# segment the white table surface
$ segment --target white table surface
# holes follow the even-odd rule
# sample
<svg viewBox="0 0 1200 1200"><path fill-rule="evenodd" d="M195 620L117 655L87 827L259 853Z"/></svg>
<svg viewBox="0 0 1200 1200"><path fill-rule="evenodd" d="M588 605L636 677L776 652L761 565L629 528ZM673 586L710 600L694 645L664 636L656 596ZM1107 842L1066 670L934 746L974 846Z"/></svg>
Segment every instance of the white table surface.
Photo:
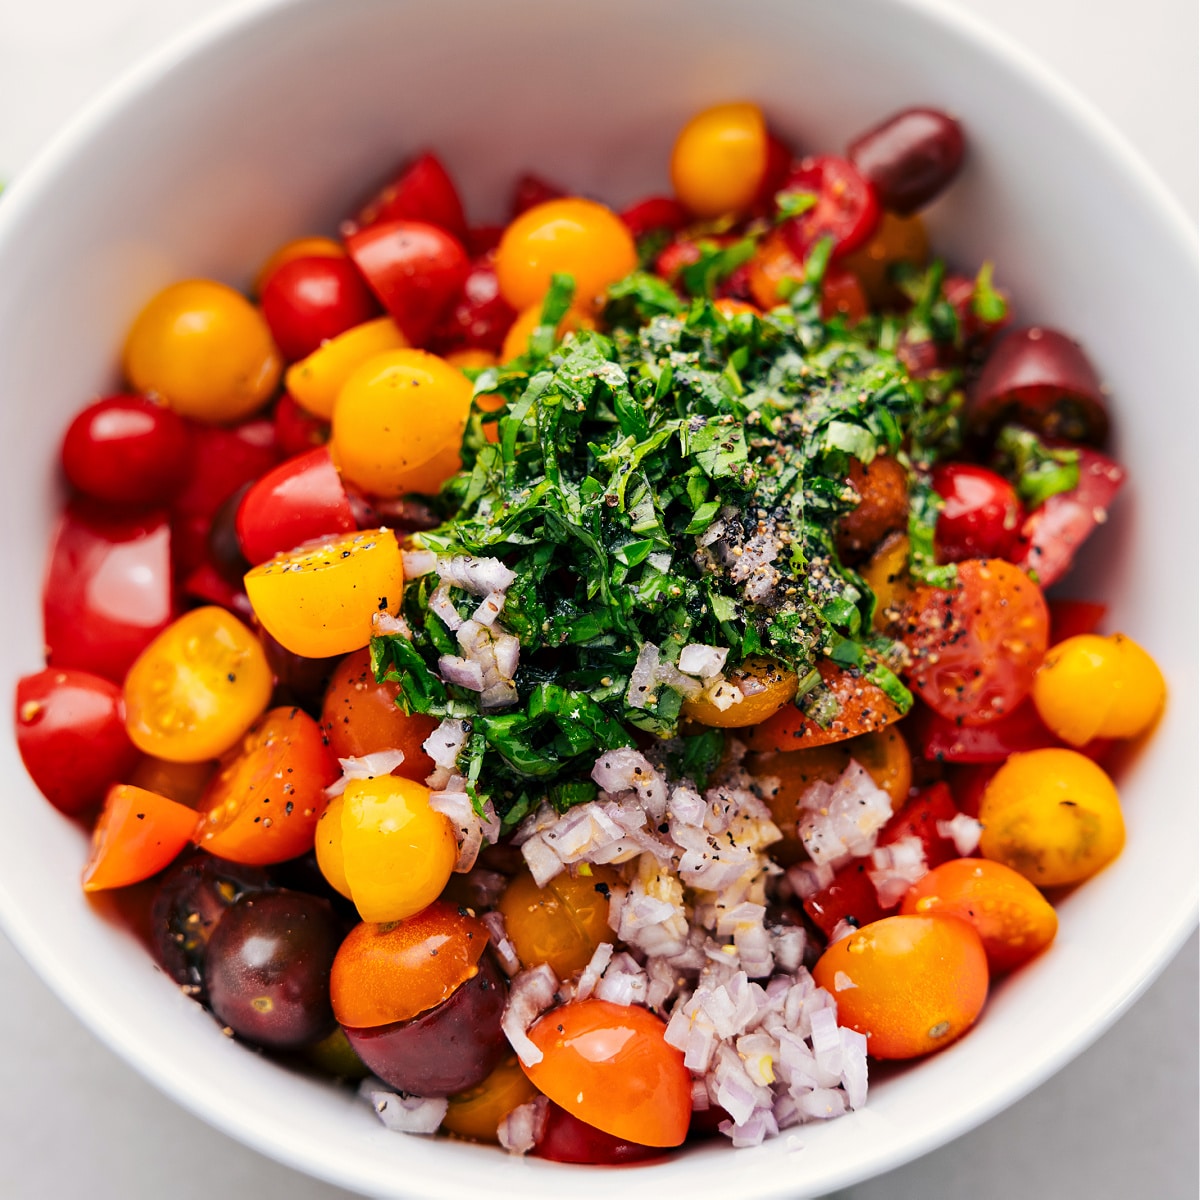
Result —
<svg viewBox="0 0 1200 1200"><path fill-rule="evenodd" d="M1146 1197L1155 1200L1194 1200L1200 1195L1196 936L1132 1010L1097 1044L1033 1094L981 1128L910 1165L839 1194L839 1200L928 1200L964 1196L979 1200ZM296 1174L208 1128L159 1094L82 1028L0 935L0 1027L6 1032L0 1062L0 1197L10 1200L87 1196L91 1200L210 1200L221 1196L329 1200L349 1194ZM1041 57L1096 105L1138 147L1195 221L1197 211L1198 5L1190 0L957 0ZM129 64L219 4L214 0L0 0L0 179L15 176L65 120Z"/></svg>

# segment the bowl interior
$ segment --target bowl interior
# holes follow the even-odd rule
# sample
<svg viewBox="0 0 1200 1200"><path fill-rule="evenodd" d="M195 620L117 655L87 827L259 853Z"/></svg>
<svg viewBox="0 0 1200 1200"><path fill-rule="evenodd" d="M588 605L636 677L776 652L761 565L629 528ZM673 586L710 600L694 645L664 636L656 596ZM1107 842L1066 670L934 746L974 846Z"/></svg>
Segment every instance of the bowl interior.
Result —
<svg viewBox="0 0 1200 1200"><path fill-rule="evenodd" d="M1016 300L1019 321L1050 321L1082 339L1112 390L1118 454L1133 478L1109 525L1064 590L1110 604L1108 627L1135 635L1165 667L1171 706L1150 743L1132 753L1120 779L1130 838L1121 860L1061 903L1058 945L994 994L979 1029L943 1055L880 1080L866 1110L825 1126L799 1128L751 1153L708 1146L620 1177L631 1196L684 1184L697 1196L815 1195L890 1167L959 1133L1029 1089L1095 1037L1143 988L1193 924L1196 902L1196 262L1186 230L1138 166L1056 86L934 4L883 0L753 0L734 9L715 0L607 0L604 5L446 0L440 3L299 0L251 5L237 18L220 18L124 83L57 145L0 206L0 378L5 544L13 562L27 564L3 592L5 685L42 664L38 579L60 494L56 446L72 412L116 381L117 352L130 319L153 291L176 278L206 274L244 287L268 252L289 236L327 230L405 155L434 146L462 185L473 219L500 219L514 174L528 168L617 205L667 186L665 164L674 132L695 109L728 97L759 100L778 131L800 148L835 151L864 126L905 104L928 103L958 113L969 131L970 163L962 179L929 216L935 248L969 270L988 258ZM512 1159L490 1149L390 1135L348 1094L290 1073L235 1046L165 979L119 921L83 899L77 883L86 837L37 797L5 736L7 836L0 841L0 913L19 947L88 1025L176 1099L267 1153L348 1187L383 1195L476 1196L481 1182L535 1196L608 1194L608 1174Z"/></svg>

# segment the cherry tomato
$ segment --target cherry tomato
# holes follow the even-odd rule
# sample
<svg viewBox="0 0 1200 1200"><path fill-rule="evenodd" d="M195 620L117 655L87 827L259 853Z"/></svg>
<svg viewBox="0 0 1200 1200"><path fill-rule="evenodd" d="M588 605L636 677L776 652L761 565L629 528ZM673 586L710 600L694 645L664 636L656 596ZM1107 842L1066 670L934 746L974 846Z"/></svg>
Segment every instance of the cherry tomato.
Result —
<svg viewBox="0 0 1200 1200"><path fill-rule="evenodd" d="M220 283L199 279L175 283L157 294L138 315L129 332L124 351L124 373L137 390L158 395L179 414L209 423L231 422L246 417L264 404L277 385L282 364L265 319L241 294Z"/></svg>
<svg viewBox="0 0 1200 1200"><path fill-rule="evenodd" d="M861 928L881 919L888 911L880 904L877 891L869 875L871 863L869 858L853 860L838 870L829 885L804 899L801 905L813 923L829 938L839 924L845 921Z"/></svg>
<svg viewBox="0 0 1200 1200"><path fill-rule="evenodd" d="M899 632L913 659L908 674L910 684L938 715L968 725L983 724L1011 713L1029 693L1048 644L1049 614L1040 589L1018 568L1001 560L971 560L958 564L956 588L948 590L922 586L912 591Z"/></svg>
<svg viewBox="0 0 1200 1200"><path fill-rule="evenodd" d="M49 668L18 680L15 698L15 721L17 744L23 763L38 789L60 811L72 817L100 803L109 785L127 776L140 756L125 732L124 704L120 688L111 681L83 671Z"/></svg>
<svg viewBox="0 0 1200 1200"><path fill-rule="evenodd" d="M521 214L507 227L496 254L496 270L502 297L518 312L542 301L555 273L571 274L575 283L575 303L582 308L591 305L606 287L637 268L637 256L633 238L618 216L599 203L578 198L567 198L542 204Z"/></svg>
<svg viewBox="0 0 1200 1200"><path fill-rule="evenodd" d="M607 1165L644 1161L663 1156L662 1148L642 1145L618 1138L584 1122L551 1101L548 1109L545 1127L534 1151L537 1156L556 1162Z"/></svg>
<svg viewBox="0 0 1200 1200"><path fill-rule="evenodd" d="M535 1099L539 1094L522 1070L514 1055L502 1061L483 1082L470 1089L450 1097L447 1111L442 1123L442 1129L459 1137L479 1142L499 1144L497 1133L500 1122L516 1108Z"/></svg>
<svg viewBox="0 0 1200 1200"><path fill-rule="evenodd" d="M795 672L786 669L773 659L754 655L735 668L725 671L726 682L721 685L723 692L735 698L736 702L723 709L706 694L695 700L685 700L682 706L683 717L711 727L728 728L742 728L760 724L785 708L796 695L798 682Z"/></svg>
<svg viewBox="0 0 1200 1200"><path fill-rule="evenodd" d="M1033 683L1033 701L1042 720L1063 740L1079 748L1095 738L1131 738L1147 730L1162 710L1166 693L1165 681L1156 663L1137 643L1120 633L1108 636L1086 635L1075 636L1050 649Z"/></svg>
<svg viewBox="0 0 1200 1200"><path fill-rule="evenodd" d="M740 212L748 208L759 194L768 159L768 134L761 110L751 103L728 103L709 108L691 118L678 135L671 154L670 169L672 184L677 198L684 207L700 217L711 218Z"/></svg>
<svg viewBox="0 0 1200 1200"><path fill-rule="evenodd" d="M169 408L146 397L119 395L99 400L82 411L69 426L62 446L62 462L67 478L74 487L96 499L116 504L153 505L165 502L178 488L187 463L188 450L186 430L181 418Z"/></svg>
<svg viewBox="0 0 1200 1200"><path fill-rule="evenodd" d="M439 351L467 348L481 349L496 355L504 343L505 336L518 315L500 294L493 256L489 255L473 262L459 293L433 335L435 345Z"/></svg>
<svg viewBox="0 0 1200 1200"><path fill-rule="evenodd" d="M833 239L832 257L837 258L850 253L868 242L878 226L880 215L879 203L873 187L851 163L833 156L818 156L802 160L785 181L781 190L816 195L817 203L805 212L784 222L781 227L794 253L803 260L818 241L827 236Z"/></svg>
<svg viewBox="0 0 1200 1200"><path fill-rule="evenodd" d="M873 236L857 250L841 259L842 266L858 278L871 305L878 307L897 307L903 300L903 295L892 279L891 270L900 263L921 269L928 259L929 245L923 222L918 216L901 217L885 211ZM969 291L966 298L968 302L975 289L974 280L968 279Z"/></svg>
<svg viewBox="0 0 1200 1200"><path fill-rule="evenodd" d="M166 798L130 785L116 784L107 793L102 811L94 830L91 850L82 881L85 892L123 887L146 879L168 866L188 843L196 823L195 811Z"/></svg>
<svg viewBox="0 0 1200 1200"><path fill-rule="evenodd" d="M1013 317L1013 305L1011 297L1004 288L994 288L1004 302L1003 312L998 315L990 312L981 312L976 302L978 287L977 278L950 273L946 276L942 285L943 296L953 310L958 323L959 334L968 348L987 347L999 332L1011 324Z"/></svg>
<svg viewBox="0 0 1200 1200"><path fill-rule="evenodd" d="M149 644L129 670L124 691L127 730L132 741L142 752L172 761L198 762L218 757L237 742L265 708L271 693L272 675L260 645L248 628L223 609L208 607L190 611L168 627Z"/></svg>
<svg viewBox="0 0 1200 1200"><path fill-rule="evenodd" d="M313 848L316 827L326 801L324 790L340 773L315 721L300 709L276 708L265 713L225 755L201 802L202 818L195 831L196 845L228 861L263 866L295 858Z"/></svg>
<svg viewBox="0 0 1200 1200"><path fill-rule="evenodd" d="M857 570L876 596L876 607L873 622L876 629L883 631L894 621L907 601L912 589L908 566L910 551L910 541L906 533L894 532L886 537L876 548L870 559Z"/></svg>
<svg viewBox="0 0 1200 1200"><path fill-rule="evenodd" d="M518 177L514 184L510 206L510 219L514 219L530 209L554 200L564 198L567 194L564 188L537 175L527 172Z"/></svg>
<svg viewBox="0 0 1200 1200"><path fill-rule="evenodd" d="M950 184L960 169L966 144L958 121L938 109L910 108L897 113L857 137L847 148L847 157L876 190L882 205L891 212L906 216L929 204Z"/></svg>
<svg viewBox="0 0 1200 1200"><path fill-rule="evenodd" d="M425 222L402 220L381 222L349 235L346 240L347 250L356 267L410 344L423 345L458 294L471 267L462 244L443 229Z"/></svg>
<svg viewBox="0 0 1200 1200"><path fill-rule="evenodd" d="M291 362L304 358L328 340L376 316L378 307L354 265L345 257L314 256L292 258L277 268L266 280L261 297L262 313L285 360Z"/></svg>
<svg viewBox="0 0 1200 1200"><path fill-rule="evenodd" d="M360 325L332 339L301 361L288 368L286 382L290 394L304 410L327 421L331 418L338 393L351 374L366 361L386 352L405 348L409 345L391 317L383 317Z"/></svg>
<svg viewBox="0 0 1200 1200"><path fill-rule="evenodd" d="M984 725L967 726L939 715L918 701L905 727L913 741L914 747L926 761L970 764L1002 762L1013 753L1058 745L1058 740L1040 718L1031 700L1027 699L1016 706L1013 711Z"/></svg>
<svg viewBox="0 0 1200 1200"><path fill-rule="evenodd" d="M1048 600L1051 624L1050 642L1051 647L1073 636L1095 633L1107 612L1107 606L1099 603L1061 598L1053 598Z"/></svg>
<svg viewBox="0 0 1200 1200"><path fill-rule="evenodd" d="M1118 794L1104 770L1074 750L1052 748L1014 755L994 774L982 797L979 818L984 827L979 849L984 857L1011 867L1039 887L1073 884L1089 878L1119 854L1126 838Z"/></svg>
<svg viewBox="0 0 1200 1200"><path fill-rule="evenodd" d="M663 196L650 196L629 206L620 212L620 217L636 240L640 240L650 234L664 230L677 233L689 223L688 211L675 199Z"/></svg>
<svg viewBox="0 0 1200 1200"><path fill-rule="evenodd" d="M664 1041L665 1023L646 1009L635 1005L624 1006L597 999L570 1002L547 1013L529 1031L530 1039L543 1055L540 1063L521 1065L537 1088L571 1115L619 1139L660 1147L680 1145L686 1138L691 1111L691 1078L681 1052Z"/></svg>
<svg viewBox="0 0 1200 1200"><path fill-rule="evenodd" d="M378 529L309 544L254 567L245 577L247 595L261 624L285 649L309 658L323 658L356 650L368 644L372 633L372 616L377 612L398 613L403 585L403 566L399 547L392 530Z"/></svg>
<svg viewBox="0 0 1200 1200"><path fill-rule="evenodd" d="M831 321L839 317L843 318L847 326L853 326L866 317L869 311L868 303L860 282L854 274L836 263L828 268L822 281L821 314L823 320Z"/></svg>
<svg viewBox="0 0 1200 1200"><path fill-rule="evenodd" d="M883 729L902 715L895 703L877 686L856 672L841 668L827 659L820 659L817 666L823 683L838 706L838 715L824 728L793 705L786 705L773 716L748 732L744 740L749 749L760 752L801 750L836 742Z"/></svg>
<svg viewBox="0 0 1200 1200"><path fill-rule="evenodd" d="M615 935L608 925L610 889L620 881L614 869L602 866L592 868L590 874L561 874L540 888L526 870L509 883L497 906L505 919L505 929L524 968L547 963L562 980L586 966L600 942L614 942Z"/></svg>
<svg viewBox="0 0 1200 1200"><path fill-rule="evenodd" d="M243 621L250 621L252 617L252 608L244 590L228 581L211 563L206 563L191 573L183 582L182 589L186 599L206 605L214 605L225 609Z"/></svg>
<svg viewBox="0 0 1200 1200"><path fill-rule="evenodd" d="M364 648L342 658L329 683L321 709L321 726L331 753L338 758L358 757L384 750L399 749L406 757L394 773L421 782L436 768L433 760L423 751L423 743L440 723L436 718L416 713L406 714L396 702L399 691L398 683L377 683L371 668L369 649Z"/></svg>
<svg viewBox="0 0 1200 1200"><path fill-rule="evenodd" d="M297 258L326 257L341 258L345 257L345 250L339 242L325 236L311 235L290 240L279 247L269 256L257 273L254 285L254 294L261 295L265 283L275 271L286 263Z"/></svg>
<svg viewBox="0 0 1200 1200"><path fill-rule="evenodd" d="M848 483L860 497L857 506L839 519L837 527L837 542L839 553L844 559L855 560L866 555L889 534L906 529L908 514L908 474L897 459L889 455L878 455L865 465L856 458L851 459Z"/></svg>
<svg viewBox="0 0 1200 1200"><path fill-rule="evenodd" d="M303 1050L304 1058L322 1073L334 1079L345 1081L359 1081L369 1076L371 1072L354 1050L342 1028L337 1025L332 1032L318 1042L306 1046Z"/></svg>
<svg viewBox="0 0 1200 1200"><path fill-rule="evenodd" d="M879 920L829 946L812 971L814 980L837 999L838 1021L867 1035L869 1056L878 1059L907 1059L931 1053L953 1042L974 1024L987 998L988 964L980 936L969 923L949 915L898 915Z"/></svg>
<svg viewBox="0 0 1200 1200"><path fill-rule="evenodd" d="M936 525L936 540L939 562L956 562L971 558L1008 558L1017 540L1024 514L1022 505L1013 487L1006 479L987 469L967 463L946 463L933 468L931 485L943 501Z"/></svg>
<svg viewBox="0 0 1200 1200"><path fill-rule="evenodd" d="M943 914L958 917L973 925L981 939L990 970L995 973L1011 970L1039 954L1055 937L1058 924L1055 910L1029 881L1003 864L982 859L960 859L938 865L909 889L902 902L901 912L905 914Z"/></svg>
<svg viewBox="0 0 1200 1200"><path fill-rule="evenodd" d="M805 278L804 262L793 250L783 229L774 229L761 240L752 258L744 265L746 286L755 303L767 312L785 302L787 287L801 284ZM823 319L829 321L841 314L850 325L860 320L868 313L867 299L855 275L837 264L827 267L822 283L821 312Z"/></svg>
<svg viewBox="0 0 1200 1200"><path fill-rule="evenodd" d="M120 682L133 661L169 624L174 613L171 561L172 535L164 514L119 515L87 502L74 501L65 508L53 536L42 601L44 638L49 666L82 670Z"/></svg>
<svg viewBox="0 0 1200 1200"><path fill-rule="evenodd" d="M953 840L943 835L938 828L939 822L948 822L959 814L949 787L943 782L939 782L916 793L896 812L880 832L877 841L877 846L884 847L915 836L921 843L926 863L932 867L959 855Z"/></svg>
<svg viewBox="0 0 1200 1200"><path fill-rule="evenodd" d="M462 373L437 357L420 350L398 350L370 358L349 376L339 393L333 414L332 445L334 460L346 479L371 494L390 498L409 492L435 491L442 481L457 470L458 449L470 410L473 389Z"/></svg>
<svg viewBox="0 0 1200 1200"><path fill-rule="evenodd" d="M198 807L201 799L218 766L215 759L192 763L179 763L142 754L132 770L121 776L130 784L151 791L194 809Z"/></svg>
<svg viewBox="0 0 1200 1200"><path fill-rule="evenodd" d="M397 173L359 212L352 223L355 228L361 229L377 223L403 220L424 222L444 229L461 241L466 235L467 227L462 203L452 179L442 163L433 153L426 151L403 165Z"/></svg>
<svg viewBox="0 0 1200 1200"><path fill-rule="evenodd" d="M530 352L530 339L541 323L542 306L540 302L529 307L519 314L507 332L500 351L500 361L509 362ZM585 312L572 306L559 322L556 331L556 341L560 342L569 332L595 328L595 321Z"/></svg>
<svg viewBox="0 0 1200 1200"><path fill-rule="evenodd" d="M282 456L293 457L327 444L331 432L328 421L312 415L302 408L291 395L285 393L279 400L275 408L274 421L275 439Z"/></svg>

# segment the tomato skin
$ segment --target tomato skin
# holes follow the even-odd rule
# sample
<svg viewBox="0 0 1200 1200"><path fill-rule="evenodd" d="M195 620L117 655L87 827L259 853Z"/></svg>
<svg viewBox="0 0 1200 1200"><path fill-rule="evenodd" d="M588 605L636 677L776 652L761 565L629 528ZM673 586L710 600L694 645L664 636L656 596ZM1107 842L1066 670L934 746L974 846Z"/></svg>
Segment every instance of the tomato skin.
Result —
<svg viewBox="0 0 1200 1200"><path fill-rule="evenodd" d="M352 222L352 228L363 229L378 223L400 220L419 221L443 228L460 241L466 236L467 228L463 206L454 182L439 158L428 150L403 165L392 179L362 207Z"/></svg>
<svg viewBox="0 0 1200 1200"><path fill-rule="evenodd" d="M62 461L65 474L74 487L91 497L108 503L152 506L165 503L178 488L188 457L187 433L182 418L164 405L143 396L115 395L94 402L77 415L68 428L62 447Z"/></svg>
<svg viewBox="0 0 1200 1200"><path fill-rule="evenodd" d="M847 157L876 188L884 208L901 215L908 215L930 203L950 184L960 169L965 150L965 142L959 122L937 109L911 108L900 111L857 137L847 148Z"/></svg>
<svg viewBox="0 0 1200 1200"><path fill-rule="evenodd" d="M886 916L885 909L880 905L876 889L868 874L870 867L869 861L857 860L849 863L838 870L829 885L804 899L802 906L809 917L828 938L843 920L851 921L856 927L861 928Z"/></svg>
<svg viewBox="0 0 1200 1200"><path fill-rule="evenodd" d="M91 852L83 874L82 885L85 892L123 887L149 878L169 865L189 842L197 818L194 810L151 792L126 784L115 784L110 788L94 831Z"/></svg>
<svg viewBox="0 0 1200 1200"><path fill-rule="evenodd" d="M792 171L783 184L781 190L816 194L817 204L804 213L789 219L781 227L793 252L803 261L819 239L830 236L833 240L832 258L839 258L857 249L870 239L880 221L880 207L874 188L850 162L833 156L817 156L803 159Z"/></svg>
<svg viewBox="0 0 1200 1200"><path fill-rule="evenodd" d="M440 353L463 349L480 349L495 355L499 353L506 336L518 314L501 296L493 256L489 255L473 262L458 294L433 335L433 344Z"/></svg>
<svg viewBox="0 0 1200 1200"><path fill-rule="evenodd" d="M347 251L354 263L407 340L414 345L424 344L460 290L470 270L470 264L462 244L444 229L423 222L404 220L381 222L346 237Z"/></svg>
<svg viewBox="0 0 1200 1200"><path fill-rule="evenodd" d="M274 435L280 453L286 457L294 457L326 444L329 440L330 430L328 421L305 411L289 393L285 393L277 403L274 418Z"/></svg>
<svg viewBox="0 0 1200 1200"><path fill-rule="evenodd" d="M84 500L69 503L59 520L53 539L43 592L44 639L49 666L82 670L120 682L133 662L149 643L170 624L175 610L171 566L172 534L164 514L118 515Z"/></svg>
<svg viewBox="0 0 1200 1200"><path fill-rule="evenodd" d="M37 787L56 809L73 817L100 803L109 785L130 775L140 757L125 731L124 704L121 689L109 680L81 671L49 668L18 680L15 697L15 723L17 744L22 760Z"/></svg>
<svg viewBox="0 0 1200 1200"><path fill-rule="evenodd" d="M261 295L264 285L275 271L286 263L297 258L326 257L343 258L346 252L339 242L327 237L318 235L311 235L293 239L283 244L270 254L259 269L254 282L254 295Z"/></svg>
<svg viewBox="0 0 1200 1200"><path fill-rule="evenodd" d="M442 1129L457 1136L479 1142L499 1144L497 1133L499 1123L516 1108L535 1099L539 1094L525 1075L514 1056L509 1056L502 1061L481 1084L450 1097L447 1113L442 1122Z"/></svg>
<svg viewBox="0 0 1200 1200"><path fill-rule="evenodd" d="M897 458L890 455L877 455L866 465L856 458L851 459L847 482L859 496L857 507L839 517L836 533L838 552L845 560L856 561L868 555L874 547L890 534L906 529L908 514L908 474Z"/></svg>
<svg viewBox="0 0 1200 1200"><path fill-rule="evenodd" d="M354 265L345 257L296 257L280 265L266 281L261 300L263 315L285 360L291 362L304 358L327 340L376 316L379 309Z"/></svg>
<svg viewBox="0 0 1200 1200"><path fill-rule="evenodd" d="M1051 624L1050 645L1054 646L1070 637L1096 632L1107 611L1107 606L1099 603L1061 598L1050 598L1048 602Z"/></svg>
<svg viewBox="0 0 1200 1200"><path fill-rule="evenodd" d="M524 1071L543 1094L586 1123L624 1141L639 1139L640 1144L661 1147L681 1145L686 1137L691 1114L691 1080L681 1052L664 1041L665 1023L644 1007L619 1005L596 999L570 1002L545 1014L529 1031L530 1039L544 1055L540 1064L521 1063Z"/></svg>
<svg viewBox="0 0 1200 1200"><path fill-rule="evenodd" d="M519 176L514 183L510 205L510 220L539 205L565 197L567 193L564 188L535 174L526 172Z"/></svg>
<svg viewBox="0 0 1200 1200"><path fill-rule="evenodd" d="M687 210L674 198L663 196L650 196L623 209L619 215L635 239L639 240L654 232L665 230L677 232L685 227L690 219Z"/></svg>
<svg viewBox="0 0 1200 1200"><path fill-rule="evenodd" d="M646 1146L618 1138L584 1122L552 1101L548 1108L545 1128L533 1151L536 1156L557 1162L579 1164L612 1165L644 1161L663 1156L662 1148Z"/></svg>
<svg viewBox="0 0 1200 1200"><path fill-rule="evenodd" d="M702 218L713 218L747 210L759 195L768 162L768 135L761 110L751 103L729 103L714 106L694 115L678 134L671 153L670 174L676 197L686 209Z"/></svg>
<svg viewBox="0 0 1200 1200"><path fill-rule="evenodd" d="M739 681L750 680L761 686L759 691L753 692L725 709L721 709L706 696L684 701L681 711L686 718L711 727L724 728L743 728L760 724L787 707L796 694L798 683L796 674L773 659L763 656L752 656L733 669L725 672L728 683L724 686L740 694Z"/></svg>
<svg viewBox="0 0 1200 1200"><path fill-rule="evenodd" d="M933 867L959 856L954 842L939 832L938 822L951 820L959 814L952 795L946 783L939 782L919 792L896 812L880 832L876 845L883 847L913 836L920 840L927 865Z"/></svg>
<svg viewBox="0 0 1200 1200"><path fill-rule="evenodd" d="M858 249L841 260L843 268L852 272L859 279L869 303L875 308L896 307L903 303L903 294L891 277L889 268L904 262L917 268L924 267L929 255L928 239L922 220L916 216L904 218L885 211L873 236ZM965 279L968 289L963 299L962 312L955 310L961 322L966 320L975 285L974 279Z"/></svg>
<svg viewBox="0 0 1200 1200"><path fill-rule="evenodd" d="M1010 754L1059 744L1057 740L1041 721L1032 703L1027 698L1010 713L984 725L974 726L960 725L957 721L940 716L927 706L918 702L906 727L914 739L914 743L921 756L928 761L970 764L998 763L1004 761Z"/></svg>
<svg viewBox="0 0 1200 1200"><path fill-rule="evenodd" d="M238 507L236 517L237 540L248 564L256 565L315 538L349 532L357 528L355 516L327 447L320 447L282 463L249 488Z"/></svg>
<svg viewBox="0 0 1200 1200"><path fill-rule="evenodd" d="M1016 543L1024 515L1023 507L1012 485L1000 475L981 467L964 463L946 463L934 468L931 478L932 489L942 498L943 504L936 523L936 542L939 562L957 562L971 558L1008 558Z"/></svg>

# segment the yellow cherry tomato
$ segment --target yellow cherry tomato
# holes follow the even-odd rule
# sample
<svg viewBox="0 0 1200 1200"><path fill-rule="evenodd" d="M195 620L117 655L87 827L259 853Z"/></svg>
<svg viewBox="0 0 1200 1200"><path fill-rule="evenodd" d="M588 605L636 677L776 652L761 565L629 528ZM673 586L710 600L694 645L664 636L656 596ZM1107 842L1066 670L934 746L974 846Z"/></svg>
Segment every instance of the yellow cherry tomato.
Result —
<svg viewBox="0 0 1200 1200"><path fill-rule="evenodd" d="M682 713L687 718L707 726L723 728L740 728L760 724L780 710L796 696L798 681L795 672L786 669L773 659L755 656L747 659L738 667L726 673L726 681L720 687L736 697L736 702L724 708L708 695L683 702Z"/></svg>
<svg viewBox="0 0 1200 1200"><path fill-rule="evenodd" d="M449 352L445 356L445 362L461 370L479 370L497 364L499 360L497 356L481 348L467 347Z"/></svg>
<svg viewBox="0 0 1200 1200"><path fill-rule="evenodd" d="M876 232L865 245L840 260L840 265L856 276L873 308L894 305L903 295L891 278L890 267L904 262L920 269L928 259L929 247L927 235L921 218L916 215L904 217L884 211Z"/></svg>
<svg viewBox="0 0 1200 1200"><path fill-rule="evenodd" d="M535 1099L540 1094L513 1056L503 1061L482 1083L467 1091L450 1097L447 1111L442 1121L442 1128L451 1134L474 1141L498 1144L498 1127L501 1121L516 1108Z"/></svg>
<svg viewBox="0 0 1200 1200"><path fill-rule="evenodd" d="M318 867L326 880L338 893L349 899L353 899L345 870L342 817L344 808L344 795L338 795L330 800L317 823L315 839L315 854Z"/></svg>
<svg viewBox="0 0 1200 1200"><path fill-rule="evenodd" d="M254 567L244 578L246 592L256 616L267 631L288 650L305 657L320 658L349 653L368 645L372 632L372 616L377 612L398 613L403 585L402 555L394 533L385 527L308 544Z"/></svg>
<svg viewBox="0 0 1200 1200"><path fill-rule="evenodd" d="M1070 637L1049 650L1033 684L1033 699L1043 723L1065 741L1080 747L1095 738L1129 738L1141 733L1153 723L1164 705L1166 688L1163 676L1155 661L1133 640L1119 633L1107 637L1089 634Z"/></svg>
<svg viewBox="0 0 1200 1200"><path fill-rule="evenodd" d="M365 362L385 352L407 348L408 343L390 317L383 317L359 325L327 341L316 350L287 369L285 383L289 393L301 407L314 415L327 419L331 418L339 391L353 372Z"/></svg>
<svg viewBox="0 0 1200 1200"><path fill-rule="evenodd" d="M457 469L458 450L470 410L473 387L463 373L441 359L420 349L401 349L373 357L355 369L339 392L332 415L332 454L344 477L370 494L389 498L411 492L430 492Z"/></svg>
<svg viewBox="0 0 1200 1200"><path fill-rule="evenodd" d="M989 782L982 797L979 818L984 827L979 848L984 857L1011 867L1039 887L1074 884L1090 877L1118 855L1124 844L1125 830L1118 794L1107 774L1091 760L1073 750L1050 748L1012 755Z"/></svg>
<svg viewBox="0 0 1200 1200"><path fill-rule="evenodd" d="M124 350L124 373L137 390L156 394L181 415L205 422L219 423L239 420L262 406L274 392L283 364L262 314L242 294L216 281L197 279L177 283L162 290L144 308L131 326Z"/></svg>
<svg viewBox="0 0 1200 1200"><path fill-rule="evenodd" d="M187 613L165 629L145 649L129 670L124 687L127 732L135 745L145 753L171 762L200 763L218 757L235 744L267 707L273 686L273 674L257 637L233 615L218 607L204 607Z"/></svg>
<svg viewBox="0 0 1200 1200"><path fill-rule="evenodd" d="M417 782L391 775L349 782L342 798L342 861L349 893L364 921L374 923L400 921L416 914L437 899L449 879L459 851L450 819L429 806L430 790Z"/></svg>
<svg viewBox="0 0 1200 1200"><path fill-rule="evenodd" d="M287 262L303 257L345 257L345 249L340 243L329 237L313 235L293 239L278 247L265 261L255 277L254 290L256 295L261 293L266 282L272 274Z"/></svg>
<svg viewBox="0 0 1200 1200"><path fill-rule="evenodd" d="M599 203L579 198L563 198L536 205L518 216L505 230L496 253L496 270L502 297L519 312L540 301L549 288L554 273L570 274L575 282L575 304L581 308L590 305L610 285L637 268L637 252L631 232L613 212Z"/></svg>
<svg viewBox="0 0 1200 1200"><path fill-rule="evenodd" d="M873 625L881 631L893 623L914 589L908 570L910 543L907 534L895 532L888 535L875 551L868 563L860 569L860 574L877 597Z"/></svg>
<svg viewBox="0 0 1200 1200"><path fill-rule="evenodd" d="M508 362L529 352L529 340L540 323L542 305L540 300L520 313L505 338L501 352L501 362ZM557 326L556 340L561 341L567 333L584 329L595 329L595 323L588 314L571 307Z"/></svg>
<svg viewBox="0 0 1200 1200"><path fill-rule="evenodd" d="M768 135L762 112L756 105L748 103L730 103L712 107L691 118L677 137L671 156L670 175L676 196L684 206L700 217L715 217L744 210L754 199L763 179L768 157Z"/></svg>

